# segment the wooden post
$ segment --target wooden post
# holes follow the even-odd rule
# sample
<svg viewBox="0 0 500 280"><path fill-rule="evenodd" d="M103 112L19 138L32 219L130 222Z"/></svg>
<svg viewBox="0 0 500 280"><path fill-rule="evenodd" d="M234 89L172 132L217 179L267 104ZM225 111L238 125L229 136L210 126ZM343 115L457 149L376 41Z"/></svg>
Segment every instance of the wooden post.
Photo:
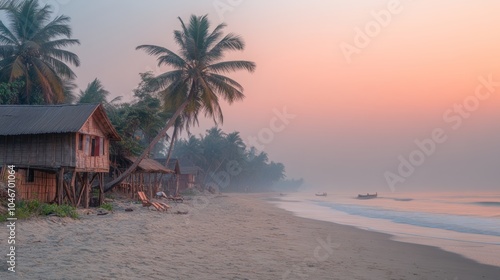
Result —
<svg viewBox="0 0 500 280"><path fill-rule="evenodd" d="M89 208L90 196L90 192L89 181L88 174L86 171L83 176L84 176L84 208L87 209Z"/></svg>
<svg viewBox="0 0 500 280"><path fill-rule="evenodd" d="M175 196L178 196L179 182L179 177L181 176L177 175L176 176L176 189Z"/></svg>
<svg viewBox="0 0 500 280"><path fill-rule="evenodd" d="M75 204L77 200L76 191L76 173L78 173L74 170L73 169L72 176L70 183L70 188L72 192L73 197L73 201ZM79 205L72 205L76 207Z"/></svg>
<svg viewBox="0 0 500 280"><path fill-rule="evenodd" d="M153 191L155 194L160 191L160 188L157 186L159 186L157 182L158 173L155 173L155 174L153 178L153 185L154 189Z"/></svg>
<svg viewBox="0 0 500 280"><path fill-rule="evenodd" d="M104 197L105 199L104 192L104 173L99 173L99 206L103 204L104 202Z"/></svg>
<svg viewBox="0 0 500 280"><path fill-rule="evenodd" d="M57 177L57 204L61 205L63 203L64 193L63 187L64 179L64 169L62 166L59 170Z"/></svg>
<svg viewBox="0 0 500 280"><path fill-rule="evenodd" d="M151 173L147 173L148 179L148 188L149 186L150 193L149 197L151 197L152 199L153 195L153 186L151 182Z"/></svg>
<svg viewBox="0 0 500 280"><path fill-rule="evenodd" d="M67 197L71 205L75 205L74 204L73 196L71 195L70 188L69 188L67 183L64 181L63 180L64 191L65 189L66 196L63 197L64 200L64 197Z"/></svg>

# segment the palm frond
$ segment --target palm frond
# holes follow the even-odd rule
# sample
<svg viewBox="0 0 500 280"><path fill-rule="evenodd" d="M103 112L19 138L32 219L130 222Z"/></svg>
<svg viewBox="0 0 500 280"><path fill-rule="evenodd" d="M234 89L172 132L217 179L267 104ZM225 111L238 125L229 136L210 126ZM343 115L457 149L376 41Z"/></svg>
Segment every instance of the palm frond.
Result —
<svg viewBox="0 0 500 280"><path fill-rule="evenodd" d="M212 64L206 67L207 70L212 71L216 73L224 73L241 70L246 70L250 72L254 72L257 65L253 62L247 61L223 61L225 62L221 62L213 64Z"/></svg>
<svg viewBox="0 0 500 280"><path fill-rule="evenodd" d="M68 24L70 22L70 18L64 15L60 15L39 30L31 39L35 41L44 41L54 37L63 36L67 38L70 38L72 34L72 30Z"/></svg>
<svg viewBox="0 0 500 280"><path fill-rule="evenodd" d="M44 53L45 57L49 56L53 57L57 59L66 61L76 66L80 66L80 61L78 56L75 54L69 51L61 49L53 48L41 48L43 54Z"/></svg>
<svg viewBox="0 0 500 280"><path fill-rule="evenodd" d="M72 79L76 78L76 74L72 71L70 67L69 67L63 62L57 59L50 56L44 56L43 59L53 67L58 74L66 78Z"/></svg>
<svg viewBox="0 0 500 280"><path fill-rule="evenodd" d="M2 42L11 44L16 45L18 44L18 40L14 34L7 28L3 22L4 21L0 21L0 34L5 38L2 38Z"/></svg>

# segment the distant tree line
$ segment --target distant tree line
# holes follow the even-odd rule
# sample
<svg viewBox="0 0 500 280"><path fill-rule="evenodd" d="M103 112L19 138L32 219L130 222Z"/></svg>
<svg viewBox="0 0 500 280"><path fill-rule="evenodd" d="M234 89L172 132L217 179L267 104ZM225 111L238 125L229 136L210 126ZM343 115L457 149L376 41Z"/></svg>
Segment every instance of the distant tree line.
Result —
<svg viewBox="0 0 500 280"><path fill-rule="evenodd" d="M188 139L181 139L177 142L173 151L173 157L190 161L203 170L202 183L206 186L214 186L222 191L233 191L246 192L267 191L272 190L273 186L277 183L283 184L285 177L285 166L281 163L269 160L267 153L258 151L253 147L247 147L240 136L239 132L226 133L216 126L207 130L205 134L198 136L191 135Z"/></svg>

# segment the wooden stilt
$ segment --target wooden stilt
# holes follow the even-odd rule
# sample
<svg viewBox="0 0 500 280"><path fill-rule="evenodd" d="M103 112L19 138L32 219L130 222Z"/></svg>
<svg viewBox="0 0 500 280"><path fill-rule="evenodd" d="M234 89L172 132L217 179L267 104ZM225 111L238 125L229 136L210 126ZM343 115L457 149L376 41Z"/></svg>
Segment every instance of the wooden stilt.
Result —
<svg viewBox="0 0 500 280"><path fill-rule="evenodd" d="M180 176L176 175L176 189L175 194L176 198L178 196L179 182L179 177Z"/></svg>
<svg viewBox="0 0 500 280"><path fill-rule="evenodd" d="M75 171L72 172L72 177L70 183L70 188L72 191L73 198L73 202L75 203L77 199L76 194L76 176L77 172ZM77 207L77 205L73 205L76 207Z"/></svg>
<svg viewBox="0 0 500 280"><path fill-rule="evenodd" d="M99 206L103 204L104 202L105 195L104 194L104 173L99 173Z"/></svg>
<svg viewBox="0 0 500 280"><path fill-rule="evenodd" d="M63 188L64 180L64 169L62 166L59 170L57 177L57 204L61 205L62 203L63 205L64 192Z"/></svg>
<svg viewBox="0 0 500 280"><path fill-rule="evenodd" d="M66 195L62 198L64 199L64 197L67 197L71 205L74 205L74 202L73 197L71 193L70 188L68 186L67 182L63 181L63 184L65 192Z"/></svg>
<svg viewBox="0 0 500 280"><path fill-rule="evenodd" d="M87 209L89 208L90 196L90 189L88 177L88 173L84 173L84 208Z"/></svg>

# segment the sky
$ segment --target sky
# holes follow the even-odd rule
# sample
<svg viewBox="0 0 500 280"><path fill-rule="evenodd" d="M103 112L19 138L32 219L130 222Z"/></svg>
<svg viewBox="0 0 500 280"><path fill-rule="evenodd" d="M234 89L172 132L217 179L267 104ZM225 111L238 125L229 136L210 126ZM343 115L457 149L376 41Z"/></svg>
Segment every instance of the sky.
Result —
<svg viewBox="0 0 500 280"><path fill-rule="evenodd" d="M95 78L99 78L112 94L131 101L133 90L139 82L139 73L149 71L159 74L169 69L156 66L155 58L134 49L140 44L154 44L177 50L172 33L180 27L177 16L187 20L191 14L208 15L213 25L225 22L228 26L225 31L240 34L247 44L243 52L231 53L225 58L250 60L258 64L255 74L240 72L229 75L244 85L245 101L230 105L222 104L225 120L221 127L225 132L239 131L247 144L251 144L268 153L271 159L285 164L288 178L305 178L305 187L316 190L389 193L393 192L498 190L500 179L500 96L500 32L499 1L491 0L399 0L313 0L309 1L219 0L179 1L153 0L46 0L58 13L70 16L73 36L81 41L81 46L70 49L79 55L82 65L74 70L78 76L77 83L82 89ZM193 132L198 134L213 126L212 120L203 120Z"/></svg>

